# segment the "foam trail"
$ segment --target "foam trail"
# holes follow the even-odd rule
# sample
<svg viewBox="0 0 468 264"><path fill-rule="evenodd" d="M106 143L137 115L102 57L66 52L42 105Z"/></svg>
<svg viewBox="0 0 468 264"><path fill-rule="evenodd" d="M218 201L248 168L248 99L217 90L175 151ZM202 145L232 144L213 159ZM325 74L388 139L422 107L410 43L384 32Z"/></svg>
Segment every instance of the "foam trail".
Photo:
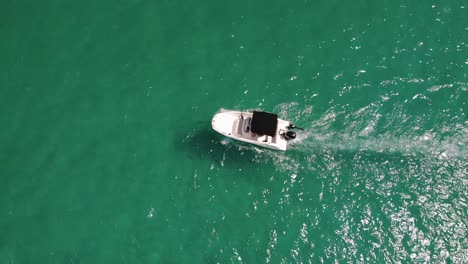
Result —
<svg viewBox="0 0 468 264"><path fill-rule="evenodd" d="M351 137L345 134L341 135L331 134L321 136L319 135L309 135L297 142L293 142L293 146L301 151L305 151L316 148L324 148L332 150L345 151L366 151L382 153L418 154L434 156L441 158L465 158L467 154L463 146L464 144L456 138L449 138L442 141L438 141L425 135L418 138L397 138L390 135L384 135L380 137L370 138L365 138Z"/></svg>

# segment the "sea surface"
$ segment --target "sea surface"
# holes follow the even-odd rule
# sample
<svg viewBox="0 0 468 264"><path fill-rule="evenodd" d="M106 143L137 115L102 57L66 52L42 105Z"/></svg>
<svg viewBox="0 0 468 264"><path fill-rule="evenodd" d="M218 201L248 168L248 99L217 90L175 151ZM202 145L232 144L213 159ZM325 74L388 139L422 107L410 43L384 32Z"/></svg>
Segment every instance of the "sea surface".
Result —
<svg viewBox="0 0 468 264"><path fill-rule="evenodd" d="M468 4L467 0L413 1L337 1L269 1L119 0L45 1L3 0L0 6L0 263L468 263ZM231 109L271 111L305 129L285 152L258 148L222 137L211 129L211 119L215 113Z"/></svg>

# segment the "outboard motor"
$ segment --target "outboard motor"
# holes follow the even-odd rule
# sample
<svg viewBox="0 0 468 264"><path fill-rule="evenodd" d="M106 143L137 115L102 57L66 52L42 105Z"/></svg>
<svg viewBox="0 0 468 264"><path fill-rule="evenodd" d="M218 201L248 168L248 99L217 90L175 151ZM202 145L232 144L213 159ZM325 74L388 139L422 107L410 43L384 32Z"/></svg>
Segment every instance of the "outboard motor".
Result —
<svg viewBox="0 0 468 264"><path fill-rule="evenodd" d="M286 132L286 134L284 134L285 139L288 140L295 139L296 137L296 133L293 131L290 131Z"/></svg>

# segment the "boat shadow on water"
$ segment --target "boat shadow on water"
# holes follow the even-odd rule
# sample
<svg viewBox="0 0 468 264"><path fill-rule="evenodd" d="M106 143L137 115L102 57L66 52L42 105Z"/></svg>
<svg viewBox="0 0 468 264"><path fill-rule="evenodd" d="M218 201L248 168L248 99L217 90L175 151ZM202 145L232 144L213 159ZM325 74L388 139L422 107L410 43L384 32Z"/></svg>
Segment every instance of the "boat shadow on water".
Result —
<svg viewBox="0 0 468 264"><path fill-rule="evenodd" d="M209 159L217 163L221 163L225 166L237 166L248 163L254 163L256 156L253 147L222 136L211 129L209 122L197 123L192 129L181 129L176 133L175 142L175 147L180 151L184 152L192 159Z"/></svg>

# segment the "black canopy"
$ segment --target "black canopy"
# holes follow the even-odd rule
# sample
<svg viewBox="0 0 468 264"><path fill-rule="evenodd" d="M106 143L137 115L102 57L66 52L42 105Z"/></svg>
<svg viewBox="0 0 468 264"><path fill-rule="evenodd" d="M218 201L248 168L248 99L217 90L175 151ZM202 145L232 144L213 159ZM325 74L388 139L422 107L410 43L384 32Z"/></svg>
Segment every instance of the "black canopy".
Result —
<svg viewBox="0 0 468 264"><path fill-rule="evenodd" d="M251 125L251 132L262 135L267 135L273 137L275 136L278 122L277 119L277 115L275 114L264 112L254 111L253 114Z"/></svg>

